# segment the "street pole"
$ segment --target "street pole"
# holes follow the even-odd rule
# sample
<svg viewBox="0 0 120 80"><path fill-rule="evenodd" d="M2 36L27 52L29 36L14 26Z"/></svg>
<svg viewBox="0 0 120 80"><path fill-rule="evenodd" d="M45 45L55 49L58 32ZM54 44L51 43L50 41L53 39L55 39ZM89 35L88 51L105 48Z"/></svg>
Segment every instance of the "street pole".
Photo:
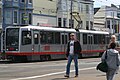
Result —
<svg viewBox="0 0 120 80"><path fill-rule="evenodd" d="M114 11L113 13L113 34L115 34L115 29L114 22L115 24L114 17Z"/></svg>
<svg viewBox="0 0 120 80"><path fill-rule="evenodd" d="M68 5L69 1L68 0L66 1L67 9L67 27L71 27L69 25L69 14L70 16L69 9L69 3Z"/></svg>
<svg viewBox="0 0 120 80"><path fill-rule="evenodd" d="M72 23L73 25L72 14L72 10L73 4L73 0L71 0L71 14L70 12L71 16L70 25L71 28L73 28Z"/></svg>

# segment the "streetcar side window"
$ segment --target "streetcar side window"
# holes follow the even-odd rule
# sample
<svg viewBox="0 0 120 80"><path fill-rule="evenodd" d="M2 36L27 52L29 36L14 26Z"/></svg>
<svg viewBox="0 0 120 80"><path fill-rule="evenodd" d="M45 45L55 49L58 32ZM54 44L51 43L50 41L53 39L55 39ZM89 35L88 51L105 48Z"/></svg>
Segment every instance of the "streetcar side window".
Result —
<svg viewBox="0 0 120 80"><path fill-rule="evenodd" d="M31 43L32 41L31 36L31 32L29 31L22 31L22 45L32 44Z"/></svg>
<svg viewBox="0 0 120 80"><path fill-rule="evenodd" d="M37 33L35 33L34 36L34 44L38 44L39 42L39 37Z"/></svg>
<svg viewBox="0 0 120 80"><path fill-rule="evenodd" d="M94 34L94 44L102 44L100 43L105 44L105 35L101 34Z"/></svg>
<svg viewBox="0 0 120 80"><path fill-rule="evenodd" d="M43 31L40 32L41 38L40 37L41 44L60 44L60 32L52 32L48 31L50 32L46 31L42 32Z"/></svg>
<svg viewBox="0 0 120 80"><path fill-rule="evenodd" d="M83 44L87 44L87 34L83 34Z"/></svg>
<svg viewBox="0 0 120 80"><path fill-rule="evenodd" d="M53 32L47 32L47 43L49 44L53 44L54 42Z"/></svg>
<svg viewBox="0 0 120 80"><path fill-rule="evenodd" d="M110 38L108 34L106 37L106 44L109 44L110 40Z"/></svg>
<svg viewBox="0 0 120 80"><path fill-rule="evenodd" d="M55 44L60 44L60 32L55 32Z"/></svg>
<svg viewBox="0 0 120 80"><path fill-rule="evenodd" d="M68 35L62 35L62 44L67 44L68 41L67 36Z"/></svg>
<svg viewBox="0 0 120 80"><path fill-rule="evenodd" d="M46 44L47 42L47 36L46 32L41 32L43 31L40 32L41 38L40 37L41 44Z"/></svg>
<svg viewBox="0 0 120 80"><path fill-rule="evenodd" d="M98 44L98 35L96 34L94 34L94 44Z"/></svg>

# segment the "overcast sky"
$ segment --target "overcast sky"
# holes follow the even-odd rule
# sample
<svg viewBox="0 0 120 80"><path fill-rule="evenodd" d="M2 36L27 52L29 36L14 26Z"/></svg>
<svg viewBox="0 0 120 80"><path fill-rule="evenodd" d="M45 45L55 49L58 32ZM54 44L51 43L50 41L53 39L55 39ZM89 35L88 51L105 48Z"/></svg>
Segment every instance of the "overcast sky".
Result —
<svg viewBox="0 0 120 80"><path fill-rule="evenodd" d="M95 2L94 3L94 7L101 7L103 5L108 5L109 6L111 4L120 5L120 0L94 0Z"/></svg>

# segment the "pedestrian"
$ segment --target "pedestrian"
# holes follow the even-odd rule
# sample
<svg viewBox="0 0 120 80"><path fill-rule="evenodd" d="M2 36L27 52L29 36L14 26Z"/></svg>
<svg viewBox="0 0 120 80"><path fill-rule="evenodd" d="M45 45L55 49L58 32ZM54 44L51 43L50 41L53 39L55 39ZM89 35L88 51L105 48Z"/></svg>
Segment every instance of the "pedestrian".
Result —
<svg viewBox="0 0 120 80"><path fill-rule="evenodd" d="M116 45L115 49L119 51L120 51L120 45L116 38L116 35L111 35L111 37L109 45L112 44L110 43L115 43ZM118 74L119 66L118 69L116 72L116 74ZM107 47L109 48L111 46Z"/></svg>
<svg viewBox="0 0 120 80"><path fill-rule="evenodd" d="M80 53L82 49L81 48L80 42L76 39L76 37L75 33L71 33L70 36L70 40L67 45L67 49L66 54L67 60L68 60L66 68L66 75L63 76L69 78L70 71L70 67L72 60L74 60L75 70L75 77L78 77L78 56Z"/></svg>
<svg viewBox="0 0 120 80"><path fill-rule="evenodd" d="M119 50L120 49L120 45L118 41L117 40L115 35L112 35L110 41L109 45L112 43L115 43L116 44L116 48L115 49ZM107 47L109 48L110 46Z"/></svg>
<svg viewBox="0 0 120 80"><path fill-rule="evenodd" d="M115 73L116 75L116 71L117 71L120 64L120 56L118 51L116 49L115 51L116 44L115 43L111 43L109 46L111 47L103 53L105 54L103 54L101 59L102 61L106 61L108 66L108 72L106 72L106 76L107 80L113 80ZM107 52L107 57L106 55Z"/></svg>

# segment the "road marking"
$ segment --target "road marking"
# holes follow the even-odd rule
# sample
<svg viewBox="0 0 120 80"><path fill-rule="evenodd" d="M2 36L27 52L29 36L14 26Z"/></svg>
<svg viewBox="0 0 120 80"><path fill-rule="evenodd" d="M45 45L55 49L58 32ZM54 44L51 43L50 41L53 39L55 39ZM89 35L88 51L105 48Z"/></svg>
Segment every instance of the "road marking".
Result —
<svg viewBox="0 0 120 80"><path fill-rule="evenodd" d="M41 75L28 77L19 78L13 79L9 79L12 80L25 80L38 78L42 78L43 77L56 75L65 73L67 71L64 71L60 72L52 73ZM87 68L79 69L79 71L90 70L91 69L95 69L97 67L89 67L91 68ZM69 72L74 72L76 70L72 70Z"/></svg>
<svg viewBox="0 0 120 80"><path fill-rule="evenodd" d="M7 66L0 66L2 68L9 67Z"/></svg>

